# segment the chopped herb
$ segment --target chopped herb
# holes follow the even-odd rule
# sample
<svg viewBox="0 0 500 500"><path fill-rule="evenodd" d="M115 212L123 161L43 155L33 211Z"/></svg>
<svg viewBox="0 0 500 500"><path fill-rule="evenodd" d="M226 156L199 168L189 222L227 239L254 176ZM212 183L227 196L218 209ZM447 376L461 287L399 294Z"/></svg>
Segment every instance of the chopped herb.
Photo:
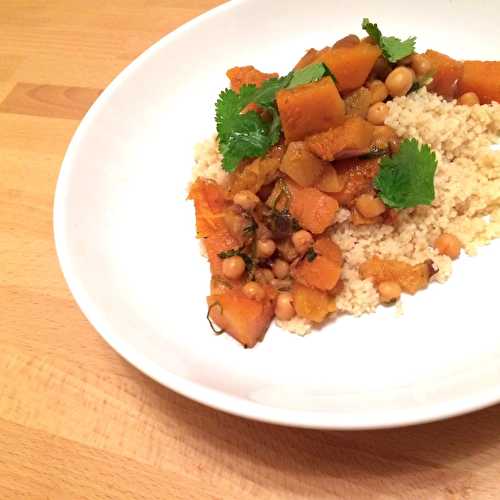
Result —
<svg viewBox="0 0 500 500"><path fill-rule="evenodd" d="M383 36L376 23L371 23L368 18L363 18L362 27L381 49L385 58L391 63L395 63L404 58L414 53L415 51L415 45L416 39L415 37L411 37L403 41L395 37L389 37Z"/></svg>
<svg viewBox="0 0 500 500"><path fill-rule="evenodd" d="M208 311L206 317L212 330L216 335L220 335L226 332L225 331L224 329L219 329L219 330L215 328L213 323L210 317L210 313L213 308L217 306L220 308L220 312L221 316L223 313L223 308L219 301L215 302L209 306Z"/></svg>
<svg viewBox="0 0 500 500"><path fill-rule="evenodd" d="M226 259L235 256L239 256L241 251L241 249L239 248L237 249L233 249L226 251L220 252L218 255L218 257L222 259Z"/></svg>
<svg viewBox="0 0 500 500"><path fill-rule="evenodd" d="M293 71L284 77L267 80L258 88L254 85L243 85L238 93L230 89L223 90L220 94L216 104L216 122L219 141L219 147L223 157L223 168L230 172L234 171L242 159L262 156L275 144L279 141L281 134L281 122L276 105L276 93L280 90L297 86L317 81L325 76L330 76L334 77L325 65L321 63L311 65L298 71ZM265 110L271 115L272 119L268 122L256 111L241 112L251 103L255 103Z"/></svg>
<svg viewBox="0 0 500 500"><path fill-rule="evenodd" d="M285 205L284 210L288 210L290 205L291 199L291 194L287 184L282 177L278 177L277 183L279 186L279 190L278 194L275 199L273 205L273 210L278 212L277 206L283 197L285 198Z"/></svg>
<svg viewBox="0 0 500 500"><path fill-rule="evenodd" d="M248 226L244 227L243 232L245 236L249 237L253 237L255 234L258 228L258 226L256 222L253 218L254 217L250 217L250 223Z"/></svg>
<svg viewBox="0 0 500 500"><path fill-rule="evenodd" d="M401 143L399 152L391 157L384 157L380 162L380 170L374 181L374 185L383 201L388 207L400 209L414 207L418 205L430 205L435 198L434 179L437 166L436 154L425 144L420 147L416 139L407 139Z"/></svg>
<svg viewBox="0 0 500 500"><path fill-rule="evenodd" d="M373 146L368 153L365 154L360 156L360 158L365 159L371 159L376 158L387 155L390 149L386 148L380 148L376 146Z"/></svg>
<svg viewBox="0 0 500 500"><path fill-rule="evenodd" d="M432 72L416 79L409 91L409 93L411 93L417 91L423 87L431 83L433 79L433 76L434 72Z"/></svg>
<svg viewBox="0 0 500 500"><path fill-rule="evenodd" d="M307 262L313 262L316 258L318 255L314 249L313 247L309 248L305 254L305 258L309 261Z"/></svg>

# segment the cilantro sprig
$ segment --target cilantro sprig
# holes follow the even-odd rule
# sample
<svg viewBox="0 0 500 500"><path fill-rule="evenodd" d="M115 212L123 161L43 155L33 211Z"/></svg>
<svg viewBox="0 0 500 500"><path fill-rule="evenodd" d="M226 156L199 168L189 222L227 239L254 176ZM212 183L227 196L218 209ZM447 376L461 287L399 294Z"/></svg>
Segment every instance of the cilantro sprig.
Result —
<svg viewBox="0 0 500 500"><path fill-rule="evenodd" d="M362 27L377 44L381 49L385 58L391 63L395 63L404 58L414 53L415 51L415 47L416 37L410 37L403 41L401 39L394 37L389 37L383 36L376 23L371 23L368 18L363 18Z"/></svg>
<svg viewBox="0 0 500 500"><path fill-rule="evenodd" d="M223 169L232 173L243 159L263 156L272 146L278 142L281 134L281 123L276 104L276 93L282 89L290 89L308 83L318 81L325 76L330 76L334 77L325 65L321 63L310 65L302 69L294 71L283 77L267 80L259 89L254 85L243 85L238 93L230 89L222 91L216 103L216 122L219 141L219 148L223 158ZM270 120L265 120L262 115L255 111L241 112L251 103L255 103L265 110Z"/></svg>
<svg viewBox="0 0 500 500"><path fill-rule="evenodd" d="M418 205L430 205L435 198L434 179L437 166L436 154L424 143L420 148L416 139L406 139L401 143L399 152L391 157L384 157L380 162L380 170L374 181L374 186L379 192L379 196L387 206L398 209L414 207Z"/></svg>

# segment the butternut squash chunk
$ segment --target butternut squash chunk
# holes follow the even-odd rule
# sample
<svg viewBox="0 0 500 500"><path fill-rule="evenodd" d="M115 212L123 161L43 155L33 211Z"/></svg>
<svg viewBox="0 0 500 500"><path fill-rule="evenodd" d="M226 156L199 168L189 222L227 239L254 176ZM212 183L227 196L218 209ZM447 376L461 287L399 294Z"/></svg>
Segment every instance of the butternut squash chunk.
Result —
<svg viewBox="0 0 500 500"><path fill-rule="evenodd" d="M192 185L187 199L193 200L195 206L196 220L197 238L204 238L215 233L224 225L223 218L223 211L227 205L224 198L224 193L220 186L213 182L199 177Z"/></svg>
<svg viewBox="0 0 500 500"><path fill-rule="evenodd" d="M462 77L464 69L463 62L457 61L446 55L433 50L429 50L424 54L430 61L434 72L432 76L433 80L428 86L428 90L435 92L449 100L450 100L457 96L457 86Z"/></svg>
<svg viewBox="0 0 500 500"><path fill-rule="evenodd" d="M342 253L338 245L331 240L328 236L321 236L314 244L314 250L317 255L312 261L308 261L307 257L302 260L293 271L293 275L296 280L306 286L326 291L331 291L335 289L339 282L343 260Z"/></svg>
<svg viewBox="0 0 500 500"><path fill-rule="evenodd" d="M301 317L319 324L327 317L329 313L335 310L334 304L326 292L308 287L302 284L295 282L292 288L292 294L294 305L297 315Z"/></svg>
<svg viewBox="0 0 500 500"><path fill-rule="evenodd" d="M231 289L221 294L208 296L207 302L209 307L209 318L217 325L246 347L254 347L258 341L262 339L269 326L274 314L274 297L269 293L264 300L260 302L247 298L240 289Z"/></svg>
<svg viewBox="0 0 500 500"><path fill-rule="evenodd" d="M372 142L375 128L371 123L358 116L354 116L347 119L344 124L320 133L311 136L306 139L306 145L315 155L324 160L333 161L336 157L351 151L356 155L362 154L368 152Z"/></svg>
<svg viewBox="0 0 500 500"><path fill-rule="evenodd" d="M334 47L320 54L314 62L324 62L337 79L337 86L340 92L355 90L363 85L374 66L378 58L381 54L379 47L364 42L348 47Z"/></svg>
<svg viewBox="0 0 500 500"><path fill-rule="evenodd" d="M295 70L301 69L313 63L317 60L320 55L329 50L329 46L319 50L319 51L313 48L309 49L303 57L299 61L295 66L294 69Z"/></svg>
<svg viewBox="0 0 500 500"><path fill-rule="evenodd" d="M269 79L279 77L278 73L264 73L258 70L253 66L246 66L242 67L235 67L228 70L226 74L230 81L231 89L238 93L241 87L240 86L253 84L259 87L266 81Z"/></svg>
<svg viewBox="0 0 500 500"><path fill-rule="evenodd" d="M317 253L325 257L333 263L340 267L341 267L343 262L343 258L342 253L340 247L327 236L322 236L318 238L314 244L314 248Z"/></svg>
<svg viewBox="0 0 500 500"><path fill-rule="evenodd" d="M365 160L357 158L352 158L335 162L335 167L343 187L341 191L331 195L339 202L340 205L350 207L359 195L373 190L373 179L378 174L379 168L379 160L375 158Z"/></svg>
<svg viewBox="0 0 500 500"><path fill-rule="evenodd" d="M411 265L407 263L395 260L383 260L378 257L374 257L360 265L359 271L363 279L372 278L376 285L384 281L396 281L401 286L402 290L413 295L418 291L427 287L430 277L436 272L432 265L432 261L427 261L423 263L415 265Z"/></svg>
<svg viewBox="0 0 500 500"><path fill-rule="evenodd" d="M341 269L342 268L324 256L318 255L312 261L308 261L307 257L302 260L293 271L293 276L298 282L310 287L325 291L332 290L336 285L340 277Z"/></svg>
<svg viewBox="0 0 500 500"><path fill-rule="evenodd" d="M296 190L292 195L290 210L291 214L295 217L303 228L314 234L322 234L334 221L335 215L339 206L336 200L315 188L305 188Z"/></svg>
<svg viewBox="0 0 500 500"><path fill-rule="evenodd" d="M459 83L459 95L468 92L474 92L478 95L481 104L487 104L493 101L500 103L500 61L465 61L463 75Z"/></svg>
<svg viewBox="0 0 500 500"><path fill-rule="evenodd" d="M280 165L280 170L286 174L301 187L310 187L317 181L322 174L324 169L329 167L329 163L322 160L317 157L308 150L303 142L299 141L290 143Z"/></svg>
<svg viewBox="0 0 500 500"><path fill-rule="evenodd" d="M345 105L331 77L326 77L319 81L290 89L280 90L277 94L277 103L282 125L287 143L301 140L310 135L327 130L343 123L345 115Z"/></svg>
<svg viewBox="0 0 500 500"><path fill-rule="evenodd" d="M323 174L317 182L315 186L316 188L325 193L335 193L340 192L343 188L342 181L333 166L329 165L329 166L325 168Z"/></svg>

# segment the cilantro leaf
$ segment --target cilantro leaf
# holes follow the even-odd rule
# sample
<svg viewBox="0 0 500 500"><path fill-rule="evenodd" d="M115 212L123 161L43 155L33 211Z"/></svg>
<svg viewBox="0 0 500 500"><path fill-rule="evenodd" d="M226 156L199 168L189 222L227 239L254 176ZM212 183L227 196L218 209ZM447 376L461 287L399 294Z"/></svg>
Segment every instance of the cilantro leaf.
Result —
<svg viewBox="0 0 500 500"><path fill-rule="evenodd" d="M230 89L222 91L216 103L216 121L220 152L223 154L223 169L229 172L234 171L243 159L262 156L275 144L279 141L281 134L281 122L275 102L277 91L317 81L326 76L333 76L324 64L314 64L297 71L293 71L284 77L267 80L258 88L254 85L243 85L238 93ZM242 112L250 103L254 103L265 109L272 119L267 122L257 111Z"/></svg>
<svg viewBox="0 0 500 500"><path fill-rule="evenodd" d="M411 37L403 41L395 37L387 37L383 36L376 23L371 23L368 18L363 18L362 27L381 49L385 58L390 62L394 63L414 53L416 39L415 37Z"/></svg>
<svg viewBox="0 0 500 500"><path fill-rule="evenodd" d="M312 64L305 67L301 69L295 71L289 74L290 80L286 88L291 89L301 85L318 81L326 76L331 76L334 82L336 82L336 79L327 66L323 62L318 64Z"/></svg>
<svg viewBox="0 0 500 500"><path fill-rule="evenodd" d="M371 38L379 45L380 43L380 39L382 38L382 34L376 23L371 23L368 18L364 18L362 22L362 29L366 31Z"/></svg>
<svg viewBox="0 0 500 500"><path fill-rule="evenodd" d="M240 90L239 94L230 89L223 90L216 104L216 122L219 139L219 147L223 157L223 168L230 172L235 170L241 160L245 158L262 156L278 141L281 128L276 122L276 117L271 123L267 122L255 111L240 113L248 104L256 101L255 97L260 90L253 85L244 85ZM264 93L262 100L268 99Z"/></svg>
<svg viewBox="0 0 500 500"><path fill-rule="evenodd" d="M383 36L380 41L380 46L384 55L389 62L394 63L414 53L415 47L416 37L411 37L403 41L395 37L385 37Z"/></svg>
<svg viewBox="0 0 500 500"><path fill-rule="evenodd" d="M387 206L400 209L414 207L418 205L430 205L435 198L434 179L437 166L436 154L424 143L420 148L416 139L407 139L401 143L399 152L391 157L384 157L380 162L380 170L374 181L374 185L383 201Z"/></svg>

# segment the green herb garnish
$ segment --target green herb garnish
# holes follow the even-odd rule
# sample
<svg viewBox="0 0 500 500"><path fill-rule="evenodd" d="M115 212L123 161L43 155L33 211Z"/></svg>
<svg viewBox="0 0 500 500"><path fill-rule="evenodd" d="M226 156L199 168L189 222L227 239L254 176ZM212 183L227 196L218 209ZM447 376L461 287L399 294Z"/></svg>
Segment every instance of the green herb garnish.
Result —
<svg viewBox="0 0 500 500"><path fill-rule="evenodd" d="M391 157L383 157L380 162L380 170L374 181L374 186L379 192L379 196L388 207L400 209L414 207L418 205L430 205L435 198L434 179L437 166L436 154L425 144L420 147L416 139L407 139L401 143L399 152Z"/></svg>
<svg viewBox="0 0 500 500"><path fill-rule="evenodd" d="M363 18L362 27L381 49L385 58L391 63L395 63L414 53L415 51L415 47L416 37L411 37L403 41L395 37L387 37L383 36L376 23L371 23L368 18Z"/></svg>
<svg viewBox="0 0 500 500"><path fill-rule="evenodd" d="M312 248L309 248L305 254L305 258L309 261L307 262L313 262L316 258L318 255L315 250L311 247Z"/></svg>
<svg viewBox="0 0 500 500"><path fill-rule="evenodd" d="M208 320L210 327L215 334L218 335L225 333L225 329L216 329L210 317L210 313L213 308L215 307L219 307L220 309L220 313L222 316L223 312L223 308L219 301L218 303L218 301L215 302L209 306L206 318Z"/></svg>
<svg viewBox="0 0 500 500"><path fill-rule="evenodd" d="M279 90L296 87L303 84L315 82L326 76L334 77L325 65L321 63L311 65L297 71L293 71L284 77L267 80L259 89L254 85L243 85L238 93L230 89L222 91L216 103L216 122L219 141L219 148L223 158L223 169L230 172L236 169L241 160L262 156L275 144L279 141L281 133L281 122L276 105L276 94ZM255 103L268 112L272 120L266 121L257 111L241 112L251 103Z"/></svg>
<svg viewBox="0 0 500 500"><path fill-rule="evenodd" d="M285 78L291 78L286 88L291 89L296 87L302 85L315 82L320 80L326 76L331 76L334 82L336 83L336 79L327 66L323 62L318 64L312 64L307 66L303 68L292 72Z"/></svg>

